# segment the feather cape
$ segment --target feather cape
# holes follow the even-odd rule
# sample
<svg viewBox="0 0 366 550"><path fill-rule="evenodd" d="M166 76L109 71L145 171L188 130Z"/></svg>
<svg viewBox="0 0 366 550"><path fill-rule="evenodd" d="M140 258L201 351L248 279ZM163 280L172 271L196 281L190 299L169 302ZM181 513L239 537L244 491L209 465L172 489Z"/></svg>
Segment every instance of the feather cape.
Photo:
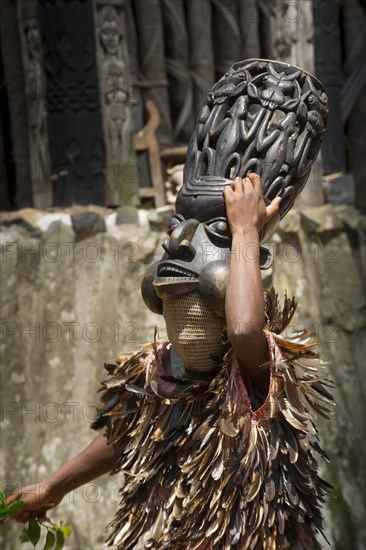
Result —
<svg viewBox="0 0 366 550"><path fill-rule="evenodd" d="M266 331L270 355L270 388L263 404L254 410L234 353L230 350L223 359L222 367L211 381L175 379L164 372L162 357L167 348L167 342L159 341L145 346L135 353L118 357L117 361L105 366L111 375L102 385L102 409L92 427L96 429L106 425L108 441L115 446L118 462L113 472L125 473L125 482L120 492L120 506L110 526L108 542L123 550L141 550L149 548L163 550L230 550L313 550L322 549L316 535L322 531L322 510L330 485L319 477L315 453L328 461L326 453L320 448L314 421L318 415L327 418L333 413L332 398L328 390L333 384L328 380L324 365L304 332L286 338L280 334L289 324L296 307L294 300L286 299L282 311L278 306L277 296L272 289L266 296Z"/></svg>

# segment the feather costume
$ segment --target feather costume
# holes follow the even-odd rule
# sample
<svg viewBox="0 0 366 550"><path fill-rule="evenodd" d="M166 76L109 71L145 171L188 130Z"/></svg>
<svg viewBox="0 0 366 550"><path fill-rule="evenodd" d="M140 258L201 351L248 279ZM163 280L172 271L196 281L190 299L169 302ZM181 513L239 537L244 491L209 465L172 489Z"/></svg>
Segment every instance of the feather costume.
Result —
<svg viewBox="0 0 366 550"><path fill-rule="evenodd" d="M285 299L284 309L279 311L277 297L272 289L266 296L266 332L270 356L270 389L261 406L255 410L252 403L258 397L249 381L244 381L234 353L230 349L223 359L221 367L212 380L191 380L165 373L162 359L168 348L168 342L160 341L145 346L136 353L119 357L115 363L105 365L111 376L102 385L104 406L93 426L96 430L106 424L108 441L115 446L118 462L114 472L124 472L125 478L119 510L111 524L108 542L123 550L159 549L220 550L232 549L243 550L315 550L321 548L316 536L322 529L322 507L330 485L319 477L314 451L327 461L326 453L319 447L314 418L318 414L326 418L332 413L332 398L327 388L332 385L324 370L324 365L304 332L287 338L280 334L288 326L295 309L294 300Z"/></svg>

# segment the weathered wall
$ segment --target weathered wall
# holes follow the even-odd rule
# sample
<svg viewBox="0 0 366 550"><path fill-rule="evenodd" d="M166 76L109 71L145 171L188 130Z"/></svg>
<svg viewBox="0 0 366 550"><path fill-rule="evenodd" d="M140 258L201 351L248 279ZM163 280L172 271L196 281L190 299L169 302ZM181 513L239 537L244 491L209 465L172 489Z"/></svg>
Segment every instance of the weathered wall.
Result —
<svg viewBox="0 0 366 550"><path fill-rule="evenodd" d="M342 206L333 208L328 204L321 207L305 209L302 214L292 210L282 222L282 228L273 238L274 261L273 272L269 277L280 294L286 289L289 295L295 295L300 303L291 328L304 327L310 331L312 339L318 340L323 358L329 362L329 368L336 385L334 396L337 405L333 419L329 422L319 419L318 424L327 451L331 458L330 466L323 467L324 474L336 487L329 500L329 510L327 514L327 533L331 541L331 550L361 550L366 545L365 516L365 485L364 468L366 449L364 438L365 430L365 298L362 274L365 270L365 223L354 208Z"/></svg>
<svg viewBox="0 0 366 550"><path fill-rule="evenodd" d="M105 359L112 359L119 351L135 349L153 337L155 323L163 327L160 317L149 313L140 296L139 284L146 264L151 262L157 247L158 234L150 231L146 212L139 211L139 223L116 225L115 219L122 214L125 221L137 222L137 211L132 209L113 214L95 209L87 218L85 209L74 210L71 217L68 213L39 215L37 211L27 210L16 213L19 223L2 230L4 256L1 263L2 335L1 353L2 411L2 448L3 470L0 475L3 481L22 484L34 482L47 476L64 461L82 449L94 436L89 427L98 399L96 392L100 381L107 376L102 364ZM68 498L52 516L74 525L69 549L101 548L105 527L116 506L117 480L106 477L101 481L76 492L71 503ZM20 529L9 527L0 531L6 549L17 549L15 533Z"/></svg>
<svg viewBox="0 0 366 550"><path fill-rule="evenodd" d="M104 378L103 361L114 356L118 351L135 349L153 336L154 325L158 324L161 337L165 334L162 319L148 312L140 297L139 284L146 265L160 255L160 244L172 207L149 213L126 208L113 213L104 209L75 207L66 211L45 213L28 209L4 216L2 225L1 292L2 331L1 356L2 408L2 481L14 484L30 483L47 476L64 461L78 452L93 437L88 427L95 410L99 381ZM362 464L364 460L364 397L365 366L361 335L365 323L363 314L365 302L361 282L362 263L365 259L361 220L354 209L326 205L299 213L293 210L282 223L282 229L273 236L271 245L275 259L273 270L265 274L265 284L273 282L281 295L285 289L298 297L300 304L293 326L309 327L314 337L320 340L322 352L338 385L336 390L337 412L331 423L318 422L333 463L323 473L337 485L327 513L327 532L331 541L331 550L361 550L365 544ZM63 519L74 528L66 549L96 549L102 546L104 529L115 508L119 479L106 477L77 491L51 514L55 520ZM8 550L20 547L16 542L17 525L8 525L0 531L0 547Z"/></svg>

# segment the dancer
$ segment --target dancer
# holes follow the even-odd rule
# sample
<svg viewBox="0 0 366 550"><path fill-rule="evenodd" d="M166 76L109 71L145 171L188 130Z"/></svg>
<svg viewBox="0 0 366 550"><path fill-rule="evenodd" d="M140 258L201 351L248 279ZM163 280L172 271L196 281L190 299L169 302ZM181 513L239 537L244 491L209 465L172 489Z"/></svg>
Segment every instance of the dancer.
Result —
<svg viewBox="0 0 366 550"><path fill-rule="evenodd" d="M121 356L107 367L110 375L103 385L103 406L93 428L107 428L79 455L64 465L34 492L34 485L20 491L26 503L16 519L26 521L31 514L40 517L69 491L107 472L126 474L119 509L110 526L108 542L121 549L256 549L321 549L316 536L322 529L322 507L329 485L319 477L314 451L326 458L317 441L314 414L328 415L331 401L323 365L304 333L286 337L283 333L295 312L295 301L286 299L281 310L274 289L263 292L260 270L270 265L271 255L260 243L291 207L298 192L302 190L323 138L326 115L326 97L320 83L302 70L283 64L256 59L236 64L210 91L191 141L187 157L184 185L176 200L176 213L171 220L162 259L149 268L142 283L142 295L149 308L165 317L168 341L155 340L135 353Z"/></svg>

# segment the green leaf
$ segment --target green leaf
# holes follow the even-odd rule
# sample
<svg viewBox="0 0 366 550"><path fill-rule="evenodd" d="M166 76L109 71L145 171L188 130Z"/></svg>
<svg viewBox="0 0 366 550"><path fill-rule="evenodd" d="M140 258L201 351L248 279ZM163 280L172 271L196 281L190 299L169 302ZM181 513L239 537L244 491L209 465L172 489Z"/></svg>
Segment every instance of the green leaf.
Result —
<svg viewBox="0 0 366 550"><path fill-rule="evenodd" d="M17 500L7 506L3 506L0 510L0 522L2 522L16 514L19 510L20 511L24 504L22 500Z"/></svg>
<svg viewBox="0 0 366 550"><path fill-rule="evenodd" d="M5 496L3 492L1 490L0 492L0 506L1 508L4 504L5 500Z"/></svg>
<svg viewBox="0 0 366 550"><path fill-rule="evenodd" d="M46 537L45 544L43 548L43 550L50 550L53 548L56 539L54 533L50 530L48 529L47 535Z"/></svg>
<svg viewBox="0 0 366 550"><path fill-rule="evenodd" d="M24 528L20 531L19 536L19 541L22 543L27 542L29 541L27 529L28 528Z"/></svg>
<svg viewBox="0 0 366 550"><path fill-rule="evenodd" d="M29 540L33 545L35 548L40 538L41 529L39 524L35 518L30 518L29 520L27 533L29 538Z"/></svg>
<svg viewBox="0 0 366 550"><path fill-rule="evenodd" d="M56 532L56 550L62 550L64 544L64 540L65 538L63 533L59 528Z"/></svg>
<svg viewBox="0 0 366 550"><path fill-rule="evenodd" d="M45 523L48 523L51 527L52 528L57 530L58 526L57 524L53 522L50 518L47 517L45 521Z"/></svg>
<svg viewBox="0 0 366 550"><path fill-rule="evenodd" d="M7 506L3 506L0 511L1 515L5 514L9 516L11 516L15 514L19 511L20 511L23 506L24 502L20 499L13 502L9 505Z"/></svg>
<svg viewBox="0 0 366 550"><path fill-rule="evenodd" d="M62 527L62 531L65 539L69 537L70 536L72 531L71 527L70 527L66 525Z"/></svg>

